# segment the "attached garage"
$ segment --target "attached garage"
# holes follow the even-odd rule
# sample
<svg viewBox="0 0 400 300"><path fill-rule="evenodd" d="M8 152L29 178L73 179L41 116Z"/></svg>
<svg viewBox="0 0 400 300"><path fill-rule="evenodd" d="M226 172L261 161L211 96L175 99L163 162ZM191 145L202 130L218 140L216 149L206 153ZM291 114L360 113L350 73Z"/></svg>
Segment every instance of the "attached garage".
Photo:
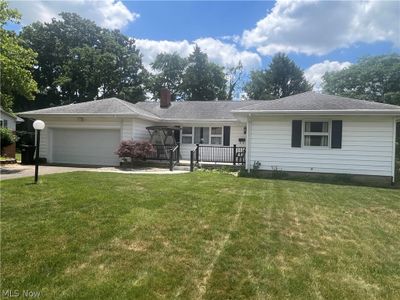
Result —
<svg viewBox="0 0 400 300"><path fill-rule="evenodd" d="M119 144L121 138L120 129L85 129L53 128L51 133L52 139L51 146L50 146L52 153L52 163L59 163L93 165L115 166L119 164L119 159L115 152Z"/></svg>

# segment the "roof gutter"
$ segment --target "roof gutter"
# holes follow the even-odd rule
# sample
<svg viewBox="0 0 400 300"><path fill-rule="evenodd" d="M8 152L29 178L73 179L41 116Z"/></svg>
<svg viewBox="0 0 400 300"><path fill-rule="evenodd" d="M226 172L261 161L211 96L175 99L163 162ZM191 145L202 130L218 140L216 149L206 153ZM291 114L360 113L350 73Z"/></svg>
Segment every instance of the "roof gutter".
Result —
<svg viewBox="0 0 400 300"><path fill-rule="evenodd" d="M19 116L32 118L47 117L109 117L113 118L122 117L135 117L148 120L157 121L161 121L163 120L157 117L147 116L139 114L104 114L105 113L99 114L77 113L42 113L44 114L38 113L31 113L27 112L29 113L18 113Z"/></svg>
<svg viewBox="0 0 400 300"><path fill-rule="evenodd" d="M239 120L237 119L192 119L181 119L165 118L160 118L160 121L170 123L178 122L187 123L192 123L211 122L216 122L220 123L229 122L236 122Z"/></svg>
<svg viewBox="0 0 400 300"><path fill-rule="evenodd" d="M295 114L306 115L366 115L385 115L400 116L400 110L383 109L385 110L367 109L353 109L349 110L343 109L345 110L235 110L231 113L238 114L246 114L251 113L254 115L291 115Z"/></svg>

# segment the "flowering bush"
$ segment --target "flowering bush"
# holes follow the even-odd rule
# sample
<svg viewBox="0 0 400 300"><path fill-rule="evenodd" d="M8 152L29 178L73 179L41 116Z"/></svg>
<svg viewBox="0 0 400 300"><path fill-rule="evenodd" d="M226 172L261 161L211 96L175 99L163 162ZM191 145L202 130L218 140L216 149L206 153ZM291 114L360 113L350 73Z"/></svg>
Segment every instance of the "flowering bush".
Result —
<svg viewBox="0 0 400 300"><path fill-rule="evenodd" d="M132 164L134 160L144 160L150 155L155 152L155 150L153 146L150 142L145 141L123 140L120 144L116 152L117 155L122 158L131 158Z"/></svg>

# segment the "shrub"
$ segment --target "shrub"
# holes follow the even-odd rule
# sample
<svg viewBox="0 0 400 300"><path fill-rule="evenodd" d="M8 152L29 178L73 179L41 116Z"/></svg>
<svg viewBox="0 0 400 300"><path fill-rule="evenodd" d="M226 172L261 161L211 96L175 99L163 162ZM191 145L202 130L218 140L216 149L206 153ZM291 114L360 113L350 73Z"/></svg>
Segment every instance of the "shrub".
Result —
<svg viewBox="0 0 400 300"><path fill-rule="evenodd" d="M1 144L1 149L16 142L16 136L10 129L6 128L0 128Z"/></svg>
<svg viewBox="0 0 400 300"><path fill-rule="evenodd" d="M130 158L132 163L132 165L135 160L144 160L150 155L155 152L155 150L153 146L150 142L145 141L123 140L120 144L116 152L117 155L121 158Z"/></svg>
<svg viewBox="0 0 400 300"><path fill-rule="evenodd" d="M253 166L250 170L250 172L247 171L245 166L242 166L240 169L238 173L238 177L251 177L258 178L262 176L257 172L259 170L261 166L261 162L257 161L256 160L253 164Z"/></svg>
<svg viewBox="0 0 400 300"><path fill-rule="evenodd" d="M271 177L274 179L282 179L288 177L288 173L280 169L279 170L277 166L272 166Z"/></svg>

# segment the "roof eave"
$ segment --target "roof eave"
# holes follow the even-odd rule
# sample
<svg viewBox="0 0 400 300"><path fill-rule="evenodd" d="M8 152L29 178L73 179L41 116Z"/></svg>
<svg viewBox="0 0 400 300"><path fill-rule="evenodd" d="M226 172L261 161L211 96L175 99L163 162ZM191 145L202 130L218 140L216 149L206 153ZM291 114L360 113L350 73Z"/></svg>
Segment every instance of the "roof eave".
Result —
<svg viewBox="0 0 400 300"><path fill-rule="evenodd" d="M17 116L4 110L5 109L1 109L1 112L14 119L17 119Z"/></svg>
<svg viewBox="0 0 400 300"><path fill-rule="evenodd" d="M373 109L360 109L356 110L352 109L350 110L235 110L231 112L234 114L242 114L265 115L289 115L293 114L300 115L385 115L400 116L400 110L383 109L379 110Z"/></svg>
<svg viewBox="0 0 400 300"><path fill-rule="evenodd" d="M171 123L176 122L189 123L193 123L212 122L224 123L229 122L236 122L239 120L235 118L229 119L193 119L195 118L187 119L182 119L176 118L178 119L172 118L161 118L160 120L164 122Z"/></svg>
<svg viewBox="0 0 400 300"><path fill-rule="evenodd" d="M141 114L137 114L131 113L132 114L110 113L91 113L93 114L87 113L31 113L27 112L25 113L18 113L18 115L25 117L33 118L46 117L50 117L54 116L59 117L110 117L114 118L119 117L135 117L153 121L160 121L161 119L157 117L154 117Z"/></svg>

